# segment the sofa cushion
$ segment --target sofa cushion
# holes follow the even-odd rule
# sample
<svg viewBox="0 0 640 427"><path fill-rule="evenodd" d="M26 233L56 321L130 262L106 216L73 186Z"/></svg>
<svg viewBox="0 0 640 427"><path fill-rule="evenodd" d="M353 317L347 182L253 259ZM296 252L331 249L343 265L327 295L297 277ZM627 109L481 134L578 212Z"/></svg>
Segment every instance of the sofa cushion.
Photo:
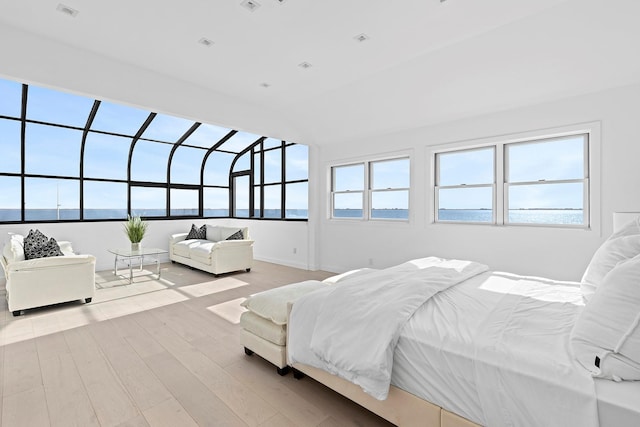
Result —
<svg viewBox="0 0 640 427"><path fill-rule="evenodd" d="M206 263L210 263L211 254L213 247L216 243L204 240L206 241L200 241L198 245L190 246L190 257L195 260L206 260Z"/></svg>
<svg viewBox="0 0 640 427"><path fill-rule="evenodd" d="M41 232L37 229L34 231L32 228L24 239L23 243L25 255L26 260L37 258L40 258L39 254L42 252L42 247L48 244L48 237Z"/></svg>
<svg viewBox="0 0 640 427"><path fill-rule="evenodd" d="M244 236L242 230L238 230L238 231L226 238L226 240L243 240L244 238Z"/></svg>
<svg viewBox="0 0 640 427"><path fill-rule="evenodd" d="M202 243L207 243L207 240L183 240L173 245L173 253L180 256L190 258L190 251L192 246L197 246Z"/></svg>
<svg viewBox="0 0 640 427"><path fill-rule="evenodd" d="M204 225L198 228L195 224L192 224L191 228L188 234L185 239L187 240L194 239L206 239L206 225Z"/></svg>

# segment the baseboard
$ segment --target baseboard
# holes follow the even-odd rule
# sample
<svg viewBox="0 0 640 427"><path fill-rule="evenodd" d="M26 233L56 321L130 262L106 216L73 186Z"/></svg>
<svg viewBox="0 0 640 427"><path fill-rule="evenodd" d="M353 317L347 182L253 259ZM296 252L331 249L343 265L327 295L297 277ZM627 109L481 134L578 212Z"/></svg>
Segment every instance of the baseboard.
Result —
<svg viewBox="0 0 640 427"><path fill-rule="evenodd" d="M266 257L254 257L255 260L277 264L300 269L306 270L310 270L307 264L305 263L291 262L290 260L286 260L274 258Z"/></svg>

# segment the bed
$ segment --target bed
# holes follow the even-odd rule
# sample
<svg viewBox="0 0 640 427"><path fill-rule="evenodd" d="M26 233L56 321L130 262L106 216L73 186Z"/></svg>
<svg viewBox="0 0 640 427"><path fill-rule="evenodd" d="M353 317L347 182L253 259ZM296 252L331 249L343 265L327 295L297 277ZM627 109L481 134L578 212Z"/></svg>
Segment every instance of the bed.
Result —
<svg viewBox="0 0 640 427"><path fill-rule="evenodd" d="M386 280L394 287L412 277L407 267L444 262L434 257L417 260L349 280L348 276L332 286L301 297L292 306L288 325L287 356L291 366L325 384L397 425L448 426L496 425L530 426L640 426L640 382L627 380L640 380L640 358L637 308L640 298L628 297L640 276L640 222L636 219L614 234L595 255L581 282L565 282L536 277L529 277L477 268L427 294L404 319L389 320L361 300L363 289ZM617 337L617 323L626 322L623 310L609 310L611 289L621 289L632 313L635 304L635 316ZM368 355L391 352L387 392L377 392L378 374L362 379L375 370L385 371L387 362ZM384 324L398 322L398 330L382 338L382 349L388 342L389 350L380 351L378 345L369 343L385 333L374 321L381 316ZM350 315L361 317L363 312L372 312L373 318L365 321L359 332ZM379 306L394 305L389 296L383 293ZM602 322L603 313L610 313L615 322ZM352 287L356 290L338 294L336 289ZM339 329L350 330L344 338L339 337ZM601 355L602 362L593 359L592 354ZM601 322L610 329L598 331ZM366 333L367 323L375 332ZM629 282L627 289L618 283ZM612 301L621 299L618 293Z"/></svg>

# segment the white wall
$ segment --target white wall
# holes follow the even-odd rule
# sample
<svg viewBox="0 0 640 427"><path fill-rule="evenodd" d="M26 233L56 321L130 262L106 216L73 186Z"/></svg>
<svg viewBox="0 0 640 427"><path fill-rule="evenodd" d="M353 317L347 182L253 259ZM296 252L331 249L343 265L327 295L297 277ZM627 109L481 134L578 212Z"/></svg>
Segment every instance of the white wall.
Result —
<svg viewBox="0 0 640 427"><path fill-rule="evenodd" d="M637 114L640 109L640 85L634 85L551 103L507 111L462 121L357 140L322 146L319 151L317 174L321 194L320 201L317 248L320 269L341 271L362 266L384 267L411 258L432 255L471 259L486 263L494 269L561 279L579 280L594 251L612 231L612 211L640 211L640 193L636 189L640 179L640 137ZM601 226L589 231L582 230L533 227L439 224L431 224L428 219L432 203L429 195L431 168L427 147L460 141L538 130L594 121L601 122L601 203L593 212L595 217L601 217ZM332 164L407 150L412 153L412 169L411 220L407 223L344 221L328 220L328 169Z"/></svg>
<svg viewBox="0 0 640 427"><path fill-rule="evenodd" d="M226 225L248 226L251 239L255 240L254 247L254 258L260 260L306 269L310 266L308 226L306 222L221 219L204 220L198 219L193 221L189 220L167 220L149 221L149 228L142 242L144 246L161 248L168 251L168 239L171 234L189 231L191 224L200 225L204 223ZM69 223L0 224L0 242L3 248L9 232L26 235L30 229L39 229L46 235L61 241L67 240L72 242L75 252L96 255L96 267L97 271L113 269L114 256L108 252L108 248L129 247L130 244L123 230L123 222ZM160 259L168 262L168 255ZM4 284L4 278L1 278L0 285ZM297 253L293 253L295 247Z"/></svg>

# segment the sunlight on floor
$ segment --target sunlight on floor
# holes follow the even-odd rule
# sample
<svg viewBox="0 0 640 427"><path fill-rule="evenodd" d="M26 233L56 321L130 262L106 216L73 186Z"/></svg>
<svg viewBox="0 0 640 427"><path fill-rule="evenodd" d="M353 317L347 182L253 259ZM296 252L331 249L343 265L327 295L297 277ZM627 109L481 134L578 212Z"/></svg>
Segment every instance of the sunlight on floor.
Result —
<svg viewBox="0 0 640 427"><path fill-rule="evenodd" d="M112 270L96 272L96 293L91 303L85 304L79 301L60 304L28 311L20 317L13 317L5 305L5 311L0 311L0 346L18 342L98 322L215 294L221 292L249 285L247 282L231 277L223 277L212 280L201 281L212 276L180 267L174 268L165 265L162 269L161 277L157 278L156 273L144 269L134 274L133 283L129 284L128 278L114 275ZM239 323L239 317L244 309L240 305L244 297L206 308L211 312L232 323ZM180 286L175 283L185 283Z"/></svg>
<svg viewBox="0 0 640 427"><path fill-rule="evenodd" d="M239 305L247 299L243 297L212 306L206 308L208 310L228 321L233 324L238 324L240 321L240 317L242 313L249 310Z"/></svg>

